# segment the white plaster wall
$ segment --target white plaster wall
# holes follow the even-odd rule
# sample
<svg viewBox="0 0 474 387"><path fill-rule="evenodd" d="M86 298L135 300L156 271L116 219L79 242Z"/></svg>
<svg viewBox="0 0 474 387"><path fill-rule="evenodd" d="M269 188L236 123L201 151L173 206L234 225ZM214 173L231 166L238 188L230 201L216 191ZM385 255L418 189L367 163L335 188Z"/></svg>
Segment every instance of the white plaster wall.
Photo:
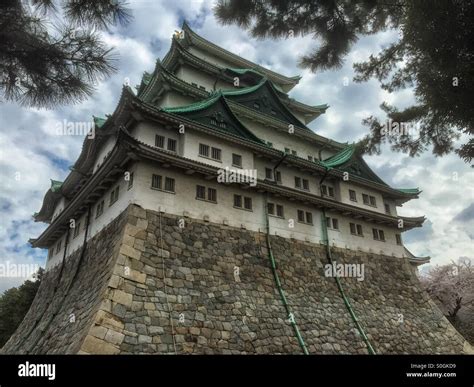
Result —
<svg viewBox="0 0 474 387"><path fill-rule="evenodd" d="M123 178L119 178L103 196L97 200L91 208L91 216L87 240L91 238L99 232L121 213L130 203L134 202L135 184L135 165L130 170L134 175L134 183L132 188L128 189L128 182ZM86 216L85 213L81 218L76 220L76 224L80 220L80 231L77 237L73 238L74 229L70 230L69 240L67 248L67 256L80 248L83 244L85 230ZM63 261L66 233L61 236L62 246L61 250L57 254L55 248L58 241L53 244L54 254L46 262L46 271ZM109 206L110 200L110 192L118 185L120 185L119 192L119 199L111 206ZM104 199L104 209L102 215L96 219L96 210L97 204Z"/></svg>
<svg viewBox="0 0 474 387"><path fill-rule="evenodd" d="M195 83L199 86L204 86L207 92L220 89L225 90L233 89L234 88L233 84L225 82L219 79L218 79L216 83L216 78L212 77L211 75L198 70L190 66L185 65L181 65L175 72L175 76L190 84Z"/></svg>
<svg viewBox="0 0 474 387"><path fill-rule="evenodd" d="M242 169L254 169L253 152L242 146L239 146L233 143L223 141L215 136L211 136L191 130L187 130L184 136L184 151L183 156L204 163L221 168L225 168L227 165L230 169L234 169L238 170L240 168L232 168L232 154L234 153L242 156ZM221 162L211 159L205 157L199 156L199 145L200 143L221 149L222 151L221 156L222 160Z"/></svg>
<svg viewBox="0 0 474 387"><path fill-rule="evenodd" d="M168 129L158 124L150 122L139 122L131 131L131 135L136 138L140 141L146 144L151 146L155 146L155 136L160 135L165 137L164 149L167 149L167 139L171 138L177 141L177 153L180 153L180 149L182 148L183 138L184 135L179 134L178 128L170 128Z"/></svg>
<svg viewBox="0 0 474 387"><path fill-rule="evenodd" d="M206 219L213 223L224 224L235 227L243 227L250 230L265 232L264 196L254 191L203 179L199 176L185 175L178 171L151 163L139 162L130 169L134 172L134 183L132 188L128 190L128 182L121 178L96 203L92 208L88 239L93 237L132 203L138 204L144 208L190 218ZM328 234L331 245L353 249L402 257L405 253L403 246L396 245L395 233L399 233L397 229L377 225L376 228L384 230L386 242L373 240L371 224L359 220L355 221L337 214L328 213L327 216L339 219L339 231L329 229ZM319 243L322 237L321 226L321 212L309 206L270 196L269 202L284 205L284 218L270 216L270 232L283 237ZM151 189L152 173L175 179L175 194ZM196 199L196 184L217 189L217 204ZM252 197L253 211L233 208L233 194ZM67 255L81 248L84 236L84 216L81 220L81 231L77 237L72 240L72 230ZM297 222L297 209L311 212L313 216L313 226ZM61 262L64 252L64 235L62 235L62 250L49 259L46 266L47 270ZM350 235L349 222L362 224L364 237ZM120 198L109 208L110 191L120 184ZM103 198L105 204L103 214L96 220L96 206Z"/></svg>
<svg viewBox="0 0 474 387"><path fill-rule="evenodd" d="M52 217L53 221L64 209L66 204L66 199L63 197L61 197L55 207Z"/></svg>
<svg viewBox="0 0 474 387"><path fill-rule="evenodd" d="M385 213L385 208L384 203L390 204L391 210L391 215L396 216L397 214L396 207L392 201L385 201L382 194L374 190L368 188L353 184L349 181L340 181L340 200L345 203L361 208L374 211L380 213ZM363 201L362 194L365 194L376 197L376 203L377 207L372 206L364 204ZM355 190L357 198L357 202L351 201L349 195L349 190Z"/></svg>
<svg viewBox="0 0 474 387"><path fill-rule="evenodd" d="M105 159L112 150L116 142L116 136L114 135L108 138L97 154L97 155L94 162L94 166L93 173L95 173L105 160Z"/></svg>
<svg viewBox="0 0 474 387"><path fill-rule="evenodd" d="M173 90L168 91L164 92L160 99L156 102L157 106L165 108L168 107L178 107L188 105L197 101L190 96L186 96Z"/></svg>
<svg viewBox="0 0 474 387"><path fill-rule="evenodd" d="M303 139L293 134L281 132L273 128L268 127L244 117L239 117L243 124L258 137L266 142L270 141L275 149L283 151L287 148L297 151L297 156L307 159L309 154L314 157L318 157L320 148L316 145L305 139ZM333 155L335 152L324 149L322 153L323 160Z"/></svg>

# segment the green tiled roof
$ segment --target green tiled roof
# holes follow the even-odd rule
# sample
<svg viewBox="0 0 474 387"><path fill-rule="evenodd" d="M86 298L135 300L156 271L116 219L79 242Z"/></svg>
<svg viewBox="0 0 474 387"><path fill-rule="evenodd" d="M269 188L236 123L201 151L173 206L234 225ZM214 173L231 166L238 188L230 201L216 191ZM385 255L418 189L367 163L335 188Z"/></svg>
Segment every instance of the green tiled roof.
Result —
<svg viewBox="0 0 474 387"><path fill-rule="evenodd" d="M255 85L239 89L236 89L222 90L222 94L227 96L238 95L244 95L252 92L256 90L262 86L266 81L265 77L262 81Z"/></svg>
<svg viewBox="0 0 474 387"><path fill-rule="evenodd" d="M399 188L398 191L409 194L416 194L420 193L420 192L419 188Z"/></svg>
<svg viewBox="0 0 474 387"><path fill-rule="evenodd" d="M52 192L58 192L60 189L63 183L64 182L53 180L51 178L51 188L50 188Z"/></svg>
<svg viewBox="0 0 474 387"><path fill-rule="evenodd" d="M251 72L263 77L264 75L260 72L256 70L249 68L227 68L227 70L231 71L238 74L247 74L245 73Z"/></svg>
<svg viewBox="0 0 474 387"><path fill-rule="evenodd" d="M107 119L105 118L93 116L94 123L97 128L99 128L103 126Z"/></svg>
<svg viewBox="0 0 474 387"><path fill-rule="evenodd" d="M162 108L162 110L167 112L170 113L181 113L197 111L204 109L210 106L216 101L219 99L222 94L223 93L219 91L208 98L198 102L183 106L177 107L172 107Z"/></svg>
<svg viewBox="0 0 474 387"><path fill-rule="evenodd" d="M341 165L345 163L351 159L353 154L354 154L355 149L355 145L352 144L343 149L342 151L338 153L326 160L322 161L320 161L320 164L327 168L333 168Z"/></svg>

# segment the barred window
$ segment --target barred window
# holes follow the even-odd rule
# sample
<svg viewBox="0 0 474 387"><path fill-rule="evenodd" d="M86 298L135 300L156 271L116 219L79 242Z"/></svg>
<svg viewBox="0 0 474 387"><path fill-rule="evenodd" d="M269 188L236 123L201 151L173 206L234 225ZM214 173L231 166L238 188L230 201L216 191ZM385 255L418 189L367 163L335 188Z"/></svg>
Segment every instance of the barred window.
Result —
<svg viewBox="0 0 474 387"><path fill-rule="evenodd" d="M384 205L385 209L385 213L390 215L391 213L390 205L385 203Z"/></svg>
<svg viewBox="0 0 474 387"><path fill-rule="evenodd" d="M303 189L306 190L310 191L309 190L309 181L307 179L303 179L302 181L303 185Z"/></svg>
<svg viewBox="0 0 474 387"><path fill-rule="evenodd" d="M356 193L354 190L349 190L349 197L351 201L357 202L357 198Z"/></svg>
<svg viewBox="0 0 474 387"><path fill-rule="evenodd" d="M274 215L275 213L275 207L274 203L267 203L267 211L269 215Z"/></svg>
<svg viewBox="0 0 474 387"><path fill-rule="evenodd" d="M301 188L301 178L299 177L295 177L295 188Z"/></svg>
<svg viewBox="0 0 474 387"><path fill-rule="evenodd" d="M154 174L152 176L152 188L161 189L162 189L162 176Z"/></svg>
<svg viewBox="0 0 474 387"><path fill-rule="evenodd" d="M160 135L155 135L155 146L159 148L164 148L165 141L165 137Z"/></svg>
<svg viewBox="0 0 474 387"><path fill-rule="evenodd" d="M313 223L313 219L312 214L311 212L306 212L306 223L311 224Z"/></svg>
<svg viewBox="0 0 474 387"><path fill-rule="evenodd" d="M241 208L242 206L242 197L243 196L234 194L234 207L236 207Z"/></svg>
<svg viewBox="0 0 474 387"><path fill-rule="evenodd" d="M363 199L363 203L367 205L371 204L370 203L369 200L369 196L366 194L362 194Z"/></svg>
<svg viewBox="0 0 474 387"><path fill-rule="evenodd" d="M276 175L275 178L276 176L276 180L279 184L280 183L282 182L281 177L281 173L280 171L276 171Z"/></svg>
<svg viewBox="0 0 474 387"><path fill-rule="evenodd" d="M209 149L210 149L209 145L201 144L199 144L199 154L200 156L209 157Z"/></svg>
<svg viewBox="0 0 474 387"><path fill-rule="evenodd" d="M201 199L203 199L207 198L205 196L206 188L204 186L198 185L196 187L196 198Z"/></svg>
<svg viewBox="0 0 474 387"><path fill-rule="evenodd" d="M242 156L237 154L232 153L232 164L233 166L242 167Z"/></svg>
<svg viewBox="0 0 474 387"><path fill-rule="evenodd" d="M217 193L216 189L212 188L208 188L208 200L214 202L218 201L217 200Z"/></svg>
<svg viewBox="0 0 474 387"><path fill-rule="evenodd" d="M212 149L211 158L217 160L221 161L221 149L212 147Z"/></svg>
<svg viewBox="0 0 474 387"><path fill-rule="evenodd" d="M297 216L298 222L304 222L305 220L305 215L303 210L297 210Z"/></svg>
<svg viewBox="0 0 474 387"><path fill-rule="evenodd" d="M281 205L277 205L276 208L276 213L278 217L284 217L283 206Z"/></svg>
<svg viewBox="0 0 474 387"><path fill-rule="evenodd" d="M265 168L265 178L271 180L273 179L273 170L270 168Z"/></svg>
<svg viewBox="0 0 474 387"><path fill-rule="evenodd" d="M116 187L116 188L111 191L110 196L110 201L109 206L113 205L118 199L119 195L119 186Z"/></svg>
<svg viewBox="0 0 474 387"><path fill-rule="evenodd" d="M244 208L248 210L252 210L252 198L250 197L244 197Z"/></svg>
<svg viewBox="0 0 474 387"><path fill-rule="evenodd" d="M402 241L401 236L400 234L395 234L396 240L397 245L402 245Z"/></svg>
<svg viewBox="0 0 474 387"><path fill-rule="evenodd" d="M167 191L171 192L175 192L175 179L168 177L166 177L165 180L165 186L164 190Z"/></svg>
<svg viewBox="0 0 474 387"><path fill-rule="evenodd" d="M376 198L373 196L369 196L370 205L372 206L376 206Z"/></svg>
<svg viewBox="0 0 474 387"><path fill-rule="evenodd" d="M176 148L177 142L175 139L168 138L167 149L168 150L174 152L176 152Z"/></svg>

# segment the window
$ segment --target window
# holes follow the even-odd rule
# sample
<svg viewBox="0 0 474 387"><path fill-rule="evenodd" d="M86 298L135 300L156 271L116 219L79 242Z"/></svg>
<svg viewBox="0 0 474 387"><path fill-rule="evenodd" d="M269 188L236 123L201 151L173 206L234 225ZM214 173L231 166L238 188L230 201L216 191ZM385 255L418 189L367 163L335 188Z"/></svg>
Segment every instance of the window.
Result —
<svg viewBox="0 0 474 387"><path fill-rule="evenodd" d="M321 191L323 196L332 197L334 197L334 188L330 186L324 185L324 183L321 187Z"/></svg>
<svg viewBox="0 0 474 387"><path fill-rule="evenodd" d="M217 194L216 189L212 188L208 188L208 200L213 202L217 202Z"/></svg>
<svg viewBox="0 0 474 387"><path fill-rule="evenodd" d="M334 218L327 217L326 220L327 227L331 229L338 230L339 230L339 228L338 219ZM351 226L351 230L352 232L352 228Z"/></svg>
<svg viewBox="0 0 474 387"><path fill-rule="evenodd" d="M242 156L237 154L232 153L232 165L238 167L242 167Z"/></svg>
<svg viewBox="0 0 474 387"><path fill-rule="evenodd" d="M349 190L349 197L351 201L357 202L357 198L356 193L354 190Z"/></svg>
<svg viewBox="0 0 474 387"><path fill-rule="evenodd" d="M401 236L400 234L395 234L396 240L397 245L402 245L402 241Z"/></svg>
<svg viewBox="0 0 474 387"><path fill-rule="evenodd" d="M297 210L297 216L298 222L304 222L305 220L305 215L303 210Z"/></svg>
<svg viewBox="0 0 474 387"><path fill-rule="evenodd" d="M56 246L56 253L58 253L61 251L62 245L61 247L62 243L62 240L59 240Z"/></svg>
<svg viewBox="0 0 474 387"><path fill-rule="evenodd" d="M276 171L276 179L277 183L281 183L282 182L281 179L281 173L280 171Z"/></svg>
<svg viewBox="0 0 474 387"><path fill-rule="evenodd" d="M308 155L308 159L309 161L313 161L313 157L310 155Z"/></svg>
<svg viewBox="0 0 474 387"><path fill-rule="evenodd" d="M363 199L363 203L367 205L369 205L370 204L368 195L366 194L362 194Z"/></svg>
<svg viewBox="0 0 474 387"><path fill-rule="evenodd" d="M268 141L267 140L267 144L269 147L273 147L273 143Z"/></svg>
<svg viewBox="0 0 474 387"><path fill-rule="evenodd" d="M211 152L211 158L215 160L221 160L221 149L212 147Z"/></svg>
<svg viewBox="0 0 474 387"><path fill-rule="evenodd" d="M283 206L281 205L276 205L276 215L279 217L284 217Z"/></svg>
<svg viewBox="0 0 474 387"><path fill-rule="evenodd" d="M159 189L161 190L162 188L162 176L154 174L152 176L152 188Z"/></svg>
<svg viewBox="0 0 474 387"><path fill-rule="evenodd" d="M165 179L165 186L164 190L170 192L175 192L175 179L167 177Z"/></svg>
<svg viewBox="0 0 474 387"><path fill-rule="evenodd" d="M252 198L248 197L244 197L243 200L243 208L247 210L252 210ZM235 194L234 197L234 207L238 208L242 208L242 196L240 195Z"/></svg>
<svg viewBox="0 0 474 387"><path fill-rule="evenodd" d="M312 214L311 212L306 212L306 223L311 224L313 223L313 219Z"/></svg>
<svg viewBox="0 0 474 387"><path fill-rule="evenodd" d="M167 150L174 152L176 152L176 148L177 142L175 139L168 138L167 146Z"/></svg>
<svg viewBox="0 0 474 387"><path fill-rule="evenodd" d="M205 200L206 197L205 196L206 188L204 186L198 185L196 187L196 197L197 199L201 199Z"/></svg>
<svg viewBox="0 0 474 387"><path fill-rule="evenodd" d="M350 223L350 230L351 234L359 236L363 236L363 233L362 226L359 224Z"/></svg>
<svg viewBox="0 0 474 387"><path fill-rule="evenodd" d="M216 189L212 188L206 188L205 186L197 185L196 188L196 199L202 200L206 200L215 203L217 203L217 193ZM206 195L206 191L207 193L207 198Z"/></svg>
<svg viewBox="0 0 474 387"><path fill-rule="evenodd" d="M295 188L297 188L301 189L301 178L299 177L295 177Z"/></svg>
<svg viewBox="0 0 474 387"><path fill-rule="evenodd" d="M205 90L207 89L203 86L199 86L199 89Z"/></svg>
<svg viewBox="0 0 474 387"><path fill-rule="evenodd" d="M284 151L286 152L284 153L290 153L290 149L285 147Z"/></svg>
<svg viewBox="0 0 474 387"><path fill-rule="evenodd" d="M271 180L273 180L273 170L270 168L265 168L265 178Z"/></svg>
<svg viewBox="0 0 474 387"><path fill-rule="evenodd" d="M391 212L390 205L385 203L384 205L385 209L385 213L389 215L391 214Z"/></svg>
<svg viewBox="0 0 474 387"><path fill-rule="evenodd" d="M209 145L201 144L199 144L199 154L200 156L209 157L209 149L210 149Z"/></svg>
<svg viewBox="0 0 474 387"><path fill-rule="evenodd" d="M102 215L104 207L104 200L100 201L102 202L99 202L96 208L96 218L100 217Z"/></svg>
<svg viewBox="0 0 474 387"><path fill-rule="evenodd" d="M236 207L241 208L242 206L242 197L243 196L234 194L234 207Z"/></svg>
<svg viewBox="0 0 474 387"><path fill-rule="evenodd" d="M366 205L368 205L376 207L376 198L373 196L365 194L362 194L363 199L363 203Z"/></svg>
<svg viewBox="0 0 474 387"><path fill-rule="evenodd" d="M130 189L133 187L133 182L134 174L133 172L129 174L128 187L127 189L129 190Z"/></svg>
<svg viewBox="0 0 474 387"><path fill-rule="evenodd" d="M110 196L110 201L109 206L113 205L118 199L119 195L119 186L116 187L116 188L111 191Z"/></svg>
<svg viewBox="0 0 474 387"><path fill-rule="evenodd" d="M296 150L292 150L292 155L297 156L297 151Z"/></svg>
<svg viewBox="0 0 474 387"><path fill-rule="evenodd" d="M79 221L75 226L73 232L73 239L75 238L79 235L81 223Z"/></svg>
<svg viewBox="0 0 474 387"><path fill-rule="evenodd" d="M252 198L250 197L244 197L244 208L247 210L252 210Z"/></svg>
<svg viewBox="0 0 474 387"><path fill-rule="evenodd" d="M269 215L274 215L275 213L275 207L274 203L267 203L267 211Z"/></svg>
<svg viewBox="0 0 474 387"><path fill-rule="evenodd" d="M303 185L303 189L309 191L309 181L307 179L303 179L302 181Z"/></svg>
<svg viewBox="0 0 474 387"><path fill-rule="evenodd" d="M384 231L382 230L373 228L372 230L373 232L373 239L376 240L385 241Z"/></svg>
<svg viewBox="0 0 474 387"><path fill-rule="evenodd" d="M376 207L376 198L373 196L369 196L370 205Z"/></svg>
<svg viewBox="0 0 474 387"><path fill-rule="evenodd" d="M165 141L165 137L160 135L156 135L155 138L155 146L159 148L164 148Z"/></svg>
<svg viewBox="0 0 474 387"><path fill-rule="evenodd" d="M192 85L196 87L198 87L197 83L193 82L191 82Z"/></svg>

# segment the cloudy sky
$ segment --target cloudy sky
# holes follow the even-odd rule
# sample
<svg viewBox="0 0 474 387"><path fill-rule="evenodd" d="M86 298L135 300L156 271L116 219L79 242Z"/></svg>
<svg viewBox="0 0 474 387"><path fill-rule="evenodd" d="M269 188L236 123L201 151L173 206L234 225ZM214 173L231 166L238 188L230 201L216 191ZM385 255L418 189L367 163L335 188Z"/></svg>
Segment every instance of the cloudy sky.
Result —
<svg viewBox="0 0 474 387"><path fill-rule="evenodd" d="M44 194L50 185L50 179L64 180L68 173L68 167L74 163L80 152L83 138L78 136L59 136L53 131L57 124L65 119L71 121L85 121L96 115L101 116L114 111L125 78L130 79L131 86L138 84L144 70L152 71L156 58L163 58L170 45L172 35L185 18L193 29L204 37L229 50L273 70L290 76L299 74L304 77L289 95L310 105L326 103L330 105L328 112L309 125L318 134L343 142L359 140L367 131L360 121L371 114L381 116L379 105L384 100L402 107L413 101L411 91L391 94L382 91L376 81L359 84L352 83L352 63L364 60L372 53L376 53L396 37L395 30L361 39L352 50L343 68L337 71L328 71L315 74L297 67L297 58L311 50L316 43L309 37L275 41L253 39L245 32L236 27L220 26L213 17L211 1L182 0L168 1L144 0L130 0L130 5L135 19L127 26L115 28L103 35L104 41L114 49L119 58L117 73L99 85L93 97L81 104L50 110L26 109L11 103L0 104L1 129L0 134L0 172L3 184L0 189L1 225L0 230L0 264L11 263L46 264L46 251L29 247L28 239L39 235L46 226L32 221L32 214L40 209ZM417 255L430 255L434 265L465 257L473 258L472 245L474 230L474 171L455 155L437 159L429 152L415 159L384 149L381 155L366 157L370 166L389 184L396 187L419 187L423 192L419 198L401 207L400 214L408 216L426 215L427 220L423 228L404 233L404 240L408 248ZM0 292L22 282L24 278L0 278Z"/></svg>

